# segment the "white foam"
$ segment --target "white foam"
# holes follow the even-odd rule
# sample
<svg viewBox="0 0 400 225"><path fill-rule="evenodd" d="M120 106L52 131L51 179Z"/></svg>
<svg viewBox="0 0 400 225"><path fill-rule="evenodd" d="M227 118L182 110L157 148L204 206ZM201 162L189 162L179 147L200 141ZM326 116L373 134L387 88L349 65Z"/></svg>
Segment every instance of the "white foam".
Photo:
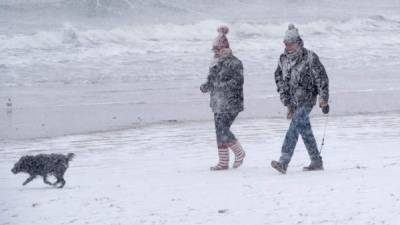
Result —
<svg viewBox="0 0 400 225"><path fill-rule="evenodd" d="M207 46L216 35L215 28L222 24L228 24L232 29L228 36L232 41L232 48L247 51L252 51L256 49L265 50L272 46L267 43L280 44L288 22L276 24L269 23L261 24L243 22L231 23L215 20L206 20L201 22L186 24L173 24L169 23L149 25L122 26L111 29L101 29L79 30L71 24L67 24L55 31L39 31L32 34L26 34L4 35L0 36L0 50L3 54L24 51L28 52L38 50L35 54L40 58L40 51L62 50L71 50L70 43L79 44L74 46L77 54L78 54L81 48L103 50L105 57L107 53L115 54L109 51L109 46L117 47L123 47L135 53L145 53L149 51L171 53L184 52L196 52ZM400 30L400 21L380 17L374 18L369 17L344 21L320 20L302 24L297 24L306 43L310 43L319 47L318 43L331 46L340 47L331 52L332 57L336 56L335 51L339 53L343 50L349 51L371 46L376 49L385 48L390 45L398 45L400 41L397 34Z"/></svg>

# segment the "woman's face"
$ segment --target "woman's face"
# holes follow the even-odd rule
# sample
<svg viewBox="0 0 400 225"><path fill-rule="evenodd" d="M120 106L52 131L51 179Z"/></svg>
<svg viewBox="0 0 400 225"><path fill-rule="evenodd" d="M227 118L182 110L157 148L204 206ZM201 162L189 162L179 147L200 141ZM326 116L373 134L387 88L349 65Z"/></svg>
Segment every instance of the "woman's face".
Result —
<svg viewBox="0 0 400 225"><path fill-rule="evenodd" d="M213 48L212 50L214 54L214 56L218 57L220 54L220 50L216 48Z"/></svg>
<svg viewBox="0 0 400 225"><path fill-rule="evenodd" d="M288 53L292 53L296 51L299 47L298 43L285 43L286 51L287 49Z"/></svg>

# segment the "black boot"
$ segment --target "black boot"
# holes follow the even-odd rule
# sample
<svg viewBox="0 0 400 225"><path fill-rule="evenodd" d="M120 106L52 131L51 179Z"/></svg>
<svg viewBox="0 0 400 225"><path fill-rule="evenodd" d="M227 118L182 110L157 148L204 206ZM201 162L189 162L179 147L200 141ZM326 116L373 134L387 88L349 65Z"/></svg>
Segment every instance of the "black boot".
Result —
<svg viewBox="0 0 400 225"><path fill-rule="evenodd" d="M277 161L273 160L272 162L271 160L271 166L279 172L283 174L286 174L287 169L287 165Z"/></svg>
<svg viewBox="0 0 400 225"><path fill-rule="evenodd" d="M303 171L311 171L324 170L323 165L323 164L322 160L314 160L316 161L311 161L310 165L306 167L303 167Z"/></svg>

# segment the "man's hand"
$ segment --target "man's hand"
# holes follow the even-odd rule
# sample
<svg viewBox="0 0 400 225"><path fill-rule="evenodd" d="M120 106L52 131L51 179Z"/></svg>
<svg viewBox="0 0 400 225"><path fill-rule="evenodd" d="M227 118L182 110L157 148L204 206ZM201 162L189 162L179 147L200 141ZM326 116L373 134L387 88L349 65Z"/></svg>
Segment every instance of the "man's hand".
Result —
<svg viewBox="0 0 400 225"><path fill-rule="evenodd" d="M326 114L330 113L329 112L329 106L328 102L327 102L323 100L321 100L319 104L320 108L321 108L323 113Z"/></svg>
<svg viewBox="0 0 400 225"><path fill-rule="evenodd" d="M295 107L291 105L290 105L288 106L287 107L287 111L288 109L287 114L287 119L290 120L293 118L295 111Z"/></svg>
<svg viewBox="0 0 400 225"><path fill-rule="evenodd" d="M322 99L319 103L319 107L322 108L326 106L328 106L328 102L323 100Z"/></svg>

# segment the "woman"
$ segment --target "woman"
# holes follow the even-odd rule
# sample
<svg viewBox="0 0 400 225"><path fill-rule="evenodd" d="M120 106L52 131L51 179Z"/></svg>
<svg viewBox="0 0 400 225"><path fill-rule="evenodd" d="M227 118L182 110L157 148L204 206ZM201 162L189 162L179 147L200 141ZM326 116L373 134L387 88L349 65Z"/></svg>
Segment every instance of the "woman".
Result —
<svg viewBox="0 0 400 225"><path fill-rule="evenodd" d="M227 26L222 26L217 29L219 34L213 44L214 60L209 69L209 74L206 83L201 85L200 90L204 93L210 93L210 106L214 114L214 118L216 131L218 151L219 160L218 164L210 168L212 170L225 170L229 168L229 148L235 153L235 160L233 164L233 168L237 168L241 166L245 157L245 153L241 145L235 136L231 131L230 128L235 119L238 115L244 109L243 104L243 85L244 81L243 74L243 66L241 61L232 54L226 34L227 34L229 30Z"/></svg>

